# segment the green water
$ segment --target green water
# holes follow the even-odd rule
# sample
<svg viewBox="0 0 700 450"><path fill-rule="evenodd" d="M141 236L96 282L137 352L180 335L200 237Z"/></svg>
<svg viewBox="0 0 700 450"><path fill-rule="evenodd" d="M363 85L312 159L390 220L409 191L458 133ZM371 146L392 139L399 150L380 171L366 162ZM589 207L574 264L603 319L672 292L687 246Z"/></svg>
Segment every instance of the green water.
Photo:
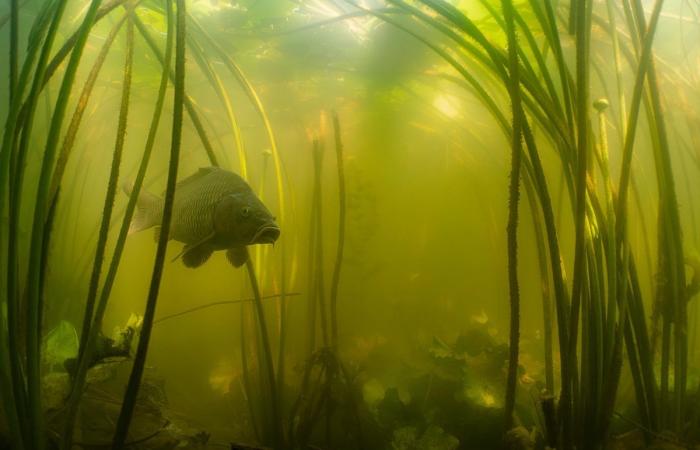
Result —
<svg viewBox="0 0 700 450"><path fill-rule="evenodd" d="M281 225L276 245L250 246L251 265L236 269L218 251L197 270L172 260L182 251L182 243L169 241L164 259L140 393L125 441L141 448L497 449L518 433L524 442L507 448L695 448L700 443L700 6L695 1L664 1L652 46L653 64L635 105L634 87L642 51L637 5L650 21L655 2L586 2L592 7L584 70L577 73L577 37L569 33L569 2L516 1L520 94L532 142L523 135L517 231L519 345L514 414L505 413L513 292L508 286L512 103L508 89L507 21L501 1L184 0L187 17L184 33L172 15L171 36L186 36L184 73L176 69L176 43L173 40L172 70L143 188L158 195L166 190L172 146L174 79L184 74L185 105L177 179L213 165L190 113L194 109L219 166L242 175ZM66 426L71 380L64 362L76 357L107 195L124 87L130 22L135 21L128 115L103 263L99 272L98 300L117 244L129 199L118 186L135 180L143 157L163 68L141 33L145 30L160 53L166 50L166 1L120 2L90 28L65 103L60 105L70 56L61 63L31 103L38 51L23 85L12 87L16 114L23 104L34 107L30 127L14 114L10 97L11 1L0 5L0 121L6 138L0 154L0 448L65 448L67 428L77 449L110 447L138 344L140 324L130 344L99 344L71 426ZM158 245L150 230L128 235L101 325L103 335L119 338L119 330L144 316ZM28 44L45 42L38 19L48 4L60 7L64 1L18 1L18 72L32 54ZM121 25L92 89L60 180L53 171L89 75L113 27ZM49 52L49 62L83 23L91 1L67 1ZM36 223L46 223L49 211L35 215L37 194L59 185L47 253ZM618 209L626 130L637 107L626 208ZM555 407L558 426L548 427L541 400L552 394L557 403L570 391L570 415ZM575 322L577 341L560 351L560 331ZM583 178L579 178L581 125L588 139ZM585 220L578 221L577 193L586 187ZM45 162L51 126L58 131L54 156ZM601 114L592 102L605 97L610 106ZM584 118L579 117L577 98L585 91ZM249 270L264 297L256 301ZM40 327L32 320L32 304L41 312ZM24 147L26 159L19 169L14 163ZM40 184L43 163L48 184Z"/></svg>

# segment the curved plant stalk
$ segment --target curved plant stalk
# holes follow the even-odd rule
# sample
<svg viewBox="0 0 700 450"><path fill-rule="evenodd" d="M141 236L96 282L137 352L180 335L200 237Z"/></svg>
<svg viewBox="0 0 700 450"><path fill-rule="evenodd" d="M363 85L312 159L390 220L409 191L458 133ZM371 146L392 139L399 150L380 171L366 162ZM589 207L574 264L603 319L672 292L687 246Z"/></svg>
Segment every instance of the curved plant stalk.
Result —
<svg viewBox="0 0 700 450"><path fill-rule="evenodd" d="M523 112L521 108L518 54L518 45L514 17L514 8L511 0L501 0L502 8L506 24L509 67L509 76L508 89L512 107L511 167L509 193L509 210L507 231L509 295L510 299L510 325L509 358L507 382L505 397L505 414L506 430L512 428L514 420L514 413L519 351L520 321L520 298L518 276L517 242L518 212L520 193L520 181L522 145L522 126Z"/></svg>
<svg viewBox="0 0 700 450"><path fill-rule="evenodd" d="M163 211L163 215L149 291L137 350L121 408L112 444L114 450L121 449L126 441L130 424L136 404L137 396L143 373L153 324L169 235L177 177L180 153L185 92L186 15L185 0L177 0L175 60L175 83L170 157ZM172 3L168 0L166 4L170 26L172 15L171 11Z"/></svg>
<svg viewBox="0 0 700 450"><path fill-rule="evenodd" d="M61 185L66 165L74 147L75 141L83 116L99 74L114 41L125 21L127 16L125 14L114 26L106 38L101 49L96 58L92 68L84 84L81 94L64 138L62 147L59 153L53 173L49 196L53 199Z"/></svg>
<svg viewBox="0 0 700 450"><path fill-rule="evenodd" d="M592 6L588 0L578 0L576 4L576 14L571 17L576 17L576 107L577 151L575 196L575 241L571 313L570 317L568 350L569 360L562 363L575 368L574 357L577 345L579 312L583 294L586 265L585 253L586 245L586 182L588 174L589 147L588 110L589 78L588 73L590 24L588 20L589 10ZM562 425L562 449L567 450L573 449L572 422L572 397L575 393L574 380L570 379L563 379L560 406Z"/></svg>
<svg viewBox="0 0 700 450"><path fill-rule="evenodd" d="M17 249L18 235L18 212L20 208L21 193L15 188L15 180L19 176L12 168L18 158L17 153L21 150L19 141L22 133L20 122L20 113L25 86L27 85L35 60L36 64L34 80L28 96L27 103L32 109L36 108L38 79L45 69L46 63L62 13L61 5L51 2L46 2L36 19L29 39L27 52L16 87L16 91L6 119L0 156L0 218L5 216L5 206L8 206L8 225L6 230L4 220L0 220L0 233L7 246L2 256L6 274L4 286L0 295L1 305L6 307L7 317L7 326L2 328L3 338L6 329L9 363L9 372L13 401L10 407L17 412L10 414L10 421L17 417L20 433L15 433L14 442L20 446L31 445L31 426L23 361L23 347L20 343L20 316L19 273Z"/></svg>
<svg viewBox="0 0 700 450"><path fill-rule="evenodd" d="M145 176L159 121L168 80L167 70L163 70L154 113L136 181L132 191L107 274L104 281L101 293L95 307L100 270L93 270L84 319L77 365L67 406L66 421L63 438L63 449L71 449L75 418L83 391L88 369L101 328L103 318L126 239L129 224L134 213L136 200ZM112 207L116 191L122 150L127 124L134 46L134 27L133 20L129 19L127 30L127 57L125 63L122 97L114 156L110 178L100 230L95 258L95 266L99 265L97 258L101 248L105 246L110 227ZM169 61L172 45L172 32L167 37L166 61Z"/></svg>
<svg viewBox="0 0 700 450"><path fill-rule="evenodd" d="M317 310L316 306L318 291L318 285L314 281L315 268L317 263L316 259L317 233L316 208L318 208L316 190L318 185L314 182L312 187L309 223L308 228L309 232L307 246L308 251L307 258L308 265L307 268L307 328L308 332L307 343L307 359L310 359L316 349L316 324ZM315 138L312 145L312 151L317 151L316 147L320 145L319 140ZM305 391L303 382L301 392Z"/></svg>
<svg viewBox="0 0 700 450"><path fill-rule="evenodd" d="M278 222L282 228L287 222L286 200L283 178L283 168L276 141L269 118L256 91L241 69L216 41L210 36L194 17L190 16L190 21L195 29L222 59L224 63L231 73L237 80L246 93L259 114L267 134L274 163L279 215ZM280 314L280 331L278 357L277 378L278 392L280 392L284 382L285 370L283 353L285 349L286 337L286 318L287 299L283 296L280 300L279 306ZM287 247L283 241L280 245L280 292L286 292L288 279L287 268ZM246 174L245 161L241 158L242 176ZM241 142L239 149L243 148Z"/></svg>
<svg viewBox="0 0 700 450"><path fill-rule="evenodd" d="M664 319L673 322L674 363L673 368L674 378L673 401L670 413L672 428L681 433L685 415L688 347L687 324L687 307L684 253L678 204L666 128L659 93L654 61L651 54L647 73L648 89L651 106L650 115L654 118L653 129L657 137L654 154L659 190L659 216L663 218L661 233L665 235L663 239L664 245L663 249L668 266L666 275L669 282L668 300L671 304ZM634 0L633 9L640 30L646 30L646 35L656 27L654 21L658 21L658 14L652 16L647 28L641 2ZM657 0L658 4L664 0Z"/></svg>
<svg viewBox="0 0 700 450"><path fill-rule="evenodd" d="M78 357L79 362L84 359L84 352L93 322L95 304L98 293L110 224L117 187L127 125L132 75L133 59L133 25L131 20L127 27L127 54L123 74L122 94L116 138L107 190L103 208L103 212L90 279L80 339L80 351Z"/></svg>
<svg viewBox="0 0 700 450"><path fill-rule="evenodd" d="M62 46L56 53L46 67L43 75L39 92L43 89L74 48L79 39L82 30L79 28L66 40ZM42 10L29 34L30 48L32 47L33 41L40 40L41 32L43 28L42 23L49 19L51 15L51 9L56 6L54 2L46 2L47 8ZM113 0L109 3L99 8L94 18L93 25L95 24L117 7L128 0ZM25 102L18 111L17 124L18 129L22 128L26 122L28 110L30 104ZM17 88L23 89L22 83L18 83Z"/></svg>
<svg viewBox="0 0 700 450"><path fill-rule="evenodd" d="M283 227L286 219L284 186L282 174L282 164L273 131L268 117L256 91L243 72L228 55L208 34L191 15L190 22L196 30L221 57L224 63L237 80L248 96L261 117L267 134L274 163L277 192L277 197L279 213L278 222ZM282 443L280 404L281 399L277 398L277 394L281 391L284 381L284 361L283 354L285 339L285 323L286 299L283 294L280 300L280 318L281 322L280 329L277 377L272 381L276 386L272 387L270 391L273 420L273 442ZM280 246L280 269L281 273L280 282L280 292L286 292L287 280L286 257L285 246L283 242ZM265 323L264 316L258 317L264 352L271 351L271 347L264 342L268 339L268 329L261 325ZM241 175L245 178L247 171L245 158L241 158ZM265 360L269 359L270 367L274 375L274 366L271 365L272 359L266 355ZM258 314L264 314L264 309L255 307ZM251 265L247 265L248 270L255 267ZM238 148L243 149L242 141ZM257 277L254 284L257 285ZM253 274L248 274L253 278Z"/></svg>
<svg viewBox="0 0 700 450"><path fill-rule="evenodd" d="M89 33L94 23L100 0L93 0L80 27L79 35L66 68L49 129L42 161L34 210L29 259L27 282L27 315L26 319L27 333L27 383L28 401L32 436L30 441L33 447L40 450L44 447L44 427L42 414L41 381L40 365L41 361L41 313L43 306L42 302L41 267L48 210L51 203L48 195L49 183L60 132L77 68ZM65 7L65 2L61 2L46 39L32 88L33 103L36 104L36 97L42 86L44 71L38 68L44 68L51 48L57 27ZM32 107L22 133L22 140L17 167L17 178L14 189L21 189L21 183L24 167L20 164L25 156L34 115ZM21 195L17 191L17 204Z"/></svg>
<svg viewBox="0 0 700 450"><path fill-rule="evenodd" d="M218 160L207 136L194 104L191 98L185 94L184 99L185 108L197 132L211 165L215 166L219 166ZM146 42L149 47L160 63L162 67L164 63L164 56L158 47L155 41L148 31L146 27L140 19L134 13L133 18L137 29ZM175 81L175 73L171 69L169 75L170 81Z"/></svg>
<svg viewBox="0 0 700 450"><path fill-rule="evenodd" d="M341 137L341 130L337 114L334 111L332 117L333 121L335 142L338 185L338 193L339 197L338 202L339 211L338 222L338 240L336 254L336 258L331 282L330 299L331 341L331 346L337 350L338 342L337 303L338 289L339 285L344 252L345 236L346 197L344 164L343 153L343 145Z"/></svg>
<svg viewBox="0 0 700 450"><path fill-rule="evenodd" d="M272 356L272 352L266 320L262 302L262 298L260 290L252 261L249 258L246 262L246 267L254 297L254 306L260 332L260 336L262 343L262 353L259 357L260 364L259 368L261 372L264 372L267 386L270 397L271 416L272 421L271 426L273 448L281 448L283 437L281 419L281 412L279 408L279 400L276 380Z"/></svg>
<svg viewBox="0 0 700 450"><path fill-rule="evenodd" d="M234 138L238 157L240 175L246 180L248 176L247 171L248 166L247 161L246 150L243 143L240 127L231 103L230 98L220 78L205 56L199 44L189 36L189 47L192 51L195 60L199 66L201 71L204 73L225 109Z"/></svg>
<svg viewBox="0 0 700 450"><path fill-rule="evenodd" d="M215 306L237 304L253 302L256 298L252 297L250 298L245 298L234 300L225 300L212 302L194 307L175 313L162 316L154 320L154 325L172 319L198 311L210 308ZM279 293L270 295L262 296L261 300L280 298L283 294ZM285 296L292 297L302 295L298 292L284 293Z"/></svg>
<svg viewBox="0 0 700 450"><path fill-rule="evenodd" d="M13 96L17 85L18 71L18 54L19 32L19 0L11 0L10 5L10 40L9 63L9 103L11 106Z"/></svg>
<svg viewBox="0 0 700 450"><path fill-rule="evenodd" d="M527 176L523 183L526 189L526 196L531 214L533 224L537 254L541 290L542 296L544 340L545 385L549 395L554 394L553 332L552 327L553 321L551 291L547 266L547 256L545 248L546 245L542 221L538 213L537 196L534 190L531 171L527 170L525 173Z"/></svg>
<svg viewBox="0 0 700 450"><path fill-rule="evenodd" d="M323 154L324 151L322 143L318 143L313 150L314 176L314 183L315 223L316 236L315 239L315 268L314 277L319 313L322 339L324 347L328 347L330 342L329 337L328 315L326 310L325 291L324 275L323 271L324 267L323 228L322 186Z"/></svg>
<svg viewBox="0 0 700 450"><path fill-rule="evenodd" d="M247 322L246 324L247 310L246 305L242 304L239 311L240 315L240 319L239 323L240 333L239 332L241 355L242 381L242 388L247 404L253 430L255 436L258 441L262 441L261 430L260 432L261 425L258 418L253 399L253 390L250 378L250 372L248 364L247 337Z"/></svg>

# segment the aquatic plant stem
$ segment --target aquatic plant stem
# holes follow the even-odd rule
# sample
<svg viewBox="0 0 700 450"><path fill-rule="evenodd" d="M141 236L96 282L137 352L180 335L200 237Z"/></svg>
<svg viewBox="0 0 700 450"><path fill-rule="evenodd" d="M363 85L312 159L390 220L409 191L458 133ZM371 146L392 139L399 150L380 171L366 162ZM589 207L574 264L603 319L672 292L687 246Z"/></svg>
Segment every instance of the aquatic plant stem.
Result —
<svg viewBox="0 0 700 450"><path fill-rule="evenodd" d="M651 54L647 74L647 85L654 122L652 130L656 134L655 157L659 198L659 216L663 218L664 247L663 252L667 254L668 271L665 275L669 281L670 307L665 317L665 321L673 321L674 362L673 366L674 378L673 401L671 412L672 426L676 432L681 433L685 420L686 390L688 358L687 311L685 264L682 229L681 225L668 139L660 98L654 60ZM647 28L641 1L635 0L633 4L633 10L640 29L640 39L642 39L641 30L651 30L652 22ZM658 20L658 15L651 20ZM661 4L664 0L657 0Z"/></svg>
<svg viewBox="0 0 700 450"><path fill-rule="evenodd" d="M175 313L162 316L154 320L154 325L168 320L183 316L184 315L216 306L254 302L256 298L252 297L250 298L246 298L234 300L227 300L212 302L202 305L186 309L186 310ZM262 295L261 300L273 299L282 297L283 295L286 297L293 297L301 295L299 292L289 292L291 293L279 294L274 294L263 296Z"/></svg>
<svg viewBox="0 0 700 450"><path fill-rule="evenodd" d="M172 129L171 134L171 146L161 228L156 253L142 326L136 354L124 397L112 444L113 450L120 450L124 446L135 407L139 388L145 367L146 358L151 335L165 259L165 255L169 238L181 145L185 88L186 26L186 19L185 0L176 0L177 6L176 22L175 69L175 78ZM172 7L171 0L167 0L167 9Z"/></svg>
<svg viewBox="0 0 700 450"><path fill-rule="evenodd" d="M109 230L119 176L127 125L133 61L133 23L130 21L127 27L127 54L123 72L122 95L115 144L107 189L104 202L103 211L89 286L80 341L80 351L78 359L83 359L83 355L93 322L95 302L97 297Z"/></svg>
<svg viewBox="0 0 700 450"><path fill-rule="evenodd" d="M333 112L332 116L334 128L338 189L338 206L339 210L338 221L338 238L335 263L331 282L330 299L331 341L332 348L337 349L338 341L337 300L344 252L346 217L346 199L345 176L343 153L343 146L339 121L337 114Z"/></svg>
<svg viewBox="0 0 700 450"><path fill-rule="evenodd" d="M189 47L195 60L199 66L201 71L204 73L225 109L234 139L236 149L238 156L238 166L240 174L244 179L248 179L247 168L247 154L243 141L239 124L229 96L221 79L208 60L205 56L204 52L196 41L195 42L190 35L190 42Z"/></svg>
<svg viewBox="0 0 700 450"><path fill-rule="evenodd" d="M18 415L18 408L23 408L18 402L26 403L23 399L15 396L23 390L24 381L21 377L21 371L19 365L19 348L9 344L17 338L8 336L7 330L15 327L8 324L5 317L5 305L11 309L10 303L16 304L18 300L6 297L7 293L3 288L0 297L0 351L4 355L0 360L0 379L3 407L14 444L19 448L23 448L24 440L22 436L23 432L24 420L19 420L22 414ZM9 79L8 93L9 110L12 111L16 96L22 97L17 88L18 79L19 15L19 0L11 0L10 22ZM5 193L4 195L4 182L0 189L0 241L4 241L0 248L0 257L4 259L7 254L5 250L4 231L4 215L3 208ZM8 271L2 270L3 274L0 278L0 285L8 285L5 276ZM10 134L12 129L6 126L5 133ZM12 118L12 114L8 114L8 123ZM11 352L14 356L4 357ZM0 171L5 172L5 168L1 167ZM4 180L4 176L0 175L0 180Z"/></svg>
<svg viewBox="0 0 700 450"><path fill-rule="evenodd" d="M193 103L189 96L185 94L184 99L185 108L197 132L211 165L219 167L219 163L212 146ZM155 41L148 31L146 27L137 15L133 14L133 19L137 29L162 66L164 63L164 56L158 47ZM175 81L175 73L170 69L169 74L171 81Z"/></svg>
<svg viewBox="0 0 700 450"><path fill-rule="evenodd" d="M92 68L86 80L83 85L83 89L72 117L71 121L65 134L62 147L58 155L52 178L52 183L50 189L50 198L53 198L62 182L66 166L72 152L77 134L82 121L83 116L98 77L111 47L127 16L125 15L117 21L106 38L102 47L96 58Z"/></svg>
<svg viewBox="0 0 700 450"><path fill-rule="evenodd" d="M15 89L17 85L18 73L18 66L19 26L19 0L11 0L10 7L10 40L9 63L9 103L11 106L15 93Z"/></svg>
<svg viewBox="0 0 700 450"><path fill-rule="evenodd" d="M589 94L588 47L590 28L588 20L588 9L592 7L589 0L577 0L575 13L576 25L575 47L576 51L576 110L577 152L575 188L575 240L572 297L571 311L569 325L568 360L561 362L571 367L572 374L575 369L574 355L576 355L580 307L583 293L586 268L585 248L586 240L586 196L589 154L588 103ZM576 395L573 379L563 379L562 384L562 391L560 405L562 425L562 449L567 450L573 449L572 396Z"/></svg>
<svg viewBox="0 0 700 450"><path fill-rule="evenodd" d="M318 306L318 313L320 318L321 334L323 341L323 346L327 347L329 343L328 316L326 309L325 295L324 270L323 228L322 185L323 155L323 146L318 140L313 147L314 179L315 229L316 233L315 242L315 268L314 275L316 290L316 297L317 303L314 307Z"/></svg>
<svg viewBox="0 0 700 450"><path fill-rule="evenodd" d="M253 263L249 257L246 262L246 267L254 297L254 304L257 314L259 328L263 346L264 360L260 361L264 363L260 368L261 371L265 371L270 395L272 418L273 448L281 448L282 442L281 417L280 415L278 394L276 388L276 380L272 356L272 351L269 338L267 325L263 306L261 293L255 273Z"/></svg>
<svg viewBox="0 0 700 450"><path fill-rule="evenodd" d="M517 249L518 212L520 193L520 183L522 144L522 120L523 112L521 108L519 74L518 51L518 44L513 15L513 5L511 0L502 0L501 4L506 24L509 68L508 89L511 103L512 115L511 167L509 193L509 210L507 231L508 276L509 282L510 318L509 359L504 411L505 415L506 431L512 428L514 420L514 411L517 380L520 326L520 300L518 276Z"/></svg>
<svg viewBox="0 0 700 450"><path fill-rule="evenodd" d="M42 160L34 208L27 280L27 315L26 319L27 335L27 385L29 410L32 436L30 441L33 448L40 450L45 447L41 387L41 325L40 321L42 308L43 288L40 281L47 216L51 204L48 194L49 184L59 137L69 98L75 76L89 32L93 25L101 0L93 0L90 5L80 26L78 37L66 69L56 102L47 137ZM59 14L55 17L45 43L39 66L43 69L36 72L32 91L34 96L41 90L45 65L65 4L63 0L58 6ZM29 120L22 134L28 138L32 120ZM18 165L18 178L21 179L24 168ZM26 142L22 153L26 154ZM28 118L33 118L33 112Z"/></svg>
<svg viewBox="0 0 700 450"><path fill-rule="evenodd" d="M217 41L211 37L204 27L200 25L196 18L190 15L189 18L195 29L221 58L224 64L229 70L231 74L235 77L257 111L263 123L267 135L274 164L278 207L279 214L277 220L280 227L284 227L287 220L286 199L283 180L283 166L269 117L257 92L243 71ZM286 343L286 308L287 300L284 294L287 288L287 249L286 240L279 244L280 264L280 289L283 294L279 303L280 317L277 376L278 392L282 392L285 374L284 355ZM245 168L245 158L238 157L242 161L241 166ZM243 149L241 143L238 149Z"/></svg>
<svg viewBox="0 0 700 450"><path fill-rule="evenodd" d="M122 156L128 120L132 75L134 47L134 23L130 19L127 26L126 55L123 73L122 93L115 145L97 244L84 315L76 370L67 404L67 411L62 444L64 449L71 449L76 415L94 350L101 328L104 311L109 293L116 272L114 261L119 259L124 244L125 234L121 234L116 246L108 274L103 285L103 289L95 310L100 277L110 225L114 201L116 195ZM124 221L128 224L131 218L128 211ZM119 28L128 14L114 27ZM159 101L161 106L164 93L161 91Z"/></svg>
<svg viewBox="0 0 700 450"><path fill-rule="evenodd" d="M318 286L314 281L316 258L316 242L317 236L316 209L318 206L316 200L316 184L314 183L312 189L309 223L308 228L309 232L307 246L308 250L307 259L308 263L307 268L307 307L307 328L308 332L307 345L307 358L311 358L316 348L316 302ZM318 140L314 138L313 148L319 145Z"/></svg>
<svg viewBox="0 0 700 450"><path fill-rule="evenodd" d="M47 46L51 47L62 12L55 3L47 2L39 13L32 28L33 33L30 37L25 58L5 124L2 143L0 150L0 217L5 217L6 205L9 211L7 228L3 220L0 220L1 240L6 246L2 255L5 286L0 294L0 308L5 307L7 316L6 324L9 367L8 373L12 398L11 403L8 397L3 399L14 412L8 413L10 425L17 419L19 427L14 430L13 444L21 448L31 445L30 440L31 427L23 362L24 349L20 341L20 324L23 320L20 316L19 273L19 263L17 253L19 217L12 212L18 211L22 193L14 187L15 179L21 175L11 168L16 161L20 150L18 142L22 129L19 118L23 94L38 55L37 72L44 71L49 50L45 50ZM38 79L35 75L27 101L31 108L36 108Z"/></svg>

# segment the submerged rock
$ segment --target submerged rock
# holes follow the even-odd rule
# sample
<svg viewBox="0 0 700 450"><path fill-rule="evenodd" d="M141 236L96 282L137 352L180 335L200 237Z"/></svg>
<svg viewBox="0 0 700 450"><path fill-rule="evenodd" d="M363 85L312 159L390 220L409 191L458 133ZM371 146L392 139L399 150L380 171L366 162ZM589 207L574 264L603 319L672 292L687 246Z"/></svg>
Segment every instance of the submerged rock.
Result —
<svg viewBox="0 0 700 450"><path fill-rule="evenodd" d="M164 379L156 375L153 370L148 370L144 375L140 388L130 430L130 443L138 443L138 448L145 450L192 449L201 449L206 448L210 435L205 431L189 423L179 415L169 409ZM121 408L123 391L129 376L131 365L125 364L126 358L109 358L89 370L87 378L87 385L82 398L80 409L75 425L74 438L75 444L87 449L102 449L110 446L114 430ZM69 374L64 372L54 372L46 375L43 379L44 405L50 419L50 433L55 439L63 432L65 417L64 405L70 389Z"/></svg>

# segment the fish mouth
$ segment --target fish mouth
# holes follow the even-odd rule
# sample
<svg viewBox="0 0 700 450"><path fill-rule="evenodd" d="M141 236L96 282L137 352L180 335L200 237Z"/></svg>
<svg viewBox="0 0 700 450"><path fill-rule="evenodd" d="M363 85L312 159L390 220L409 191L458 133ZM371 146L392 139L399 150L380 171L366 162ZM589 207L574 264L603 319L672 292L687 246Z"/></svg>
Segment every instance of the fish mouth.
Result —
<svg viewBox="0 0 700 450"><path fill-rule="evenodd" d="M258 229L255 234L251 240L251 244L267 244L265 243L271 244L275 242L278 238L281 231L279 227L275 224L266 224Z"/></svg>

